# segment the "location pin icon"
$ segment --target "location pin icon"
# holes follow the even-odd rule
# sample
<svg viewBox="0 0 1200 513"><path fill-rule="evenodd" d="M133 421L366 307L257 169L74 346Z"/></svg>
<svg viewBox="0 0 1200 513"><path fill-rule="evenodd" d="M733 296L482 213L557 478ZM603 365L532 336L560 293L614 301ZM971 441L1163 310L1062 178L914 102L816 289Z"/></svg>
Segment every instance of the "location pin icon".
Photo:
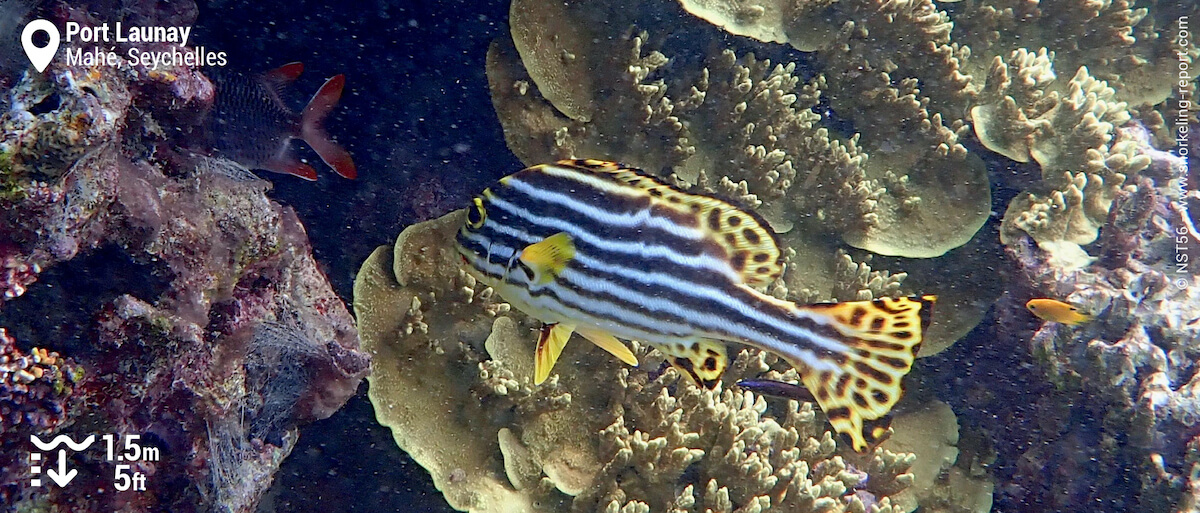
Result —
<svg viewBox="0 0 1200 513"><path fill-rule="evenodd" d="M22 41L23 47L29 59L39 73L44 71L55 55L60 43L60 36L59 32L53 23L44 19L38 19L32 21L25 26L22 33ZM33 43L33 36L38 31L45 31L48 35L48 44L40 48Z"/></svg>

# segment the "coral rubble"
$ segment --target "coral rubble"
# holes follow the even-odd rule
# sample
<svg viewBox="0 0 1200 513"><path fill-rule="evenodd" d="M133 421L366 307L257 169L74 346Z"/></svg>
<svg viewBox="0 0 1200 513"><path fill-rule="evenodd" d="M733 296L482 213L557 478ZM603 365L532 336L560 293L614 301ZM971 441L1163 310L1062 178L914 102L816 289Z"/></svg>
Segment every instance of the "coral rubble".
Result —
<svg viewBox="0 0 1200 513"><path fill-rule="evenodd" d="M137 435L159 451L159 461L134 462L134 470L147 475L148 490L132 500L111 489L113 467L99 449L77 452L69 464L80 469L77 486L31 489L29 465L4 461L0 484L0 503L48 509L69 505L70 511L212 511L251 511L295 441L297 424L328 416L351 396L368 369L368 358L360 350L353 320L312 257L306 232L293 211L266 198L264 181L235 179L205 156L177 152L182 135L212 101L211 83L189 67L85 66L56 61L44 74L28 73L9 91L11 108L0 116L4 134L0 149L0 256L4 263L0 320L17 337L0 336L5 456L18 436L67 434L78 440L92 434Z"/></svg>
<svg viewBox="0 0 1200 513"><path fill-rule="evenodd" d="M380 246L364 264L355 283L355 309L364 344L374 360L369 393L379 421L392 429L396 442L428 470L451 505L464 511L798 511L902 511L888 498L911 484L910 456L880 450L869 456L841 455L822 415L809 403L788 402L769 407L763 397L729 388L739 377L757 375L770 368L763 354L743 351L716 390L704 390L681 381L675 370L648 373L662 358L634 344L643 367L633 370L587 344L569 344L549 382L532 386L534 321L498 302L492 291L464 273L451 241L466 215L461 210L439 219L411 226L401 233L393 247Z"/></svg>

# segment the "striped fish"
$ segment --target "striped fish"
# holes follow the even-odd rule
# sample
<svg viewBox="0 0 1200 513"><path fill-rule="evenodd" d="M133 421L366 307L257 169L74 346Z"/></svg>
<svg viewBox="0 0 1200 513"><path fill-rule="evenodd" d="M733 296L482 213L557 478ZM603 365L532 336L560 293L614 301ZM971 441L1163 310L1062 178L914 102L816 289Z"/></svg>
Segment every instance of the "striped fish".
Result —
<svg viewBox="0 0 1200 513"><path fill-rule="evenodd" d="M848 437L854 450L864 452L887 431L888 413L902 394L901 379L910 369L927 323L933 296L805 305L777 299L763 292L782 273L782 256L773 232L761 217L716 198L684 192L640 171L605 161L573 160L531 167L506 177L474 199L455 243L469 271L518 309L546 323L536 348L535 383L544 382L572 333L577 333L629 364L637 365L637 359L619 339L643 341L663 352L671 364L697 384L714 388L728 363L725 342L734 342L774 353L795 367L836 431Z"/></svg>

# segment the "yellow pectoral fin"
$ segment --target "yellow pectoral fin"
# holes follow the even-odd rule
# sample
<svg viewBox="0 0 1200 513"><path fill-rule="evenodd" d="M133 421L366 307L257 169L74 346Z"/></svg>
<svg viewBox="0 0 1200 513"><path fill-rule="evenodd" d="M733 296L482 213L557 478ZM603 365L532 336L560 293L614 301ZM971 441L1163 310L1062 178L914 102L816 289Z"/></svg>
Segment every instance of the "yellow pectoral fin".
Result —
<svg viewBox="0 0 1200 513"><path fill-rule="evenodd" d="M541 384L547 379L571 336L574 326L557 323L543 326L535 352L535 359L534 384Z"/></svg>
<svg viewBox="0 0 1200 513"><path fill-rule="evenodd" d="M560 232L528 246L520 253L519 260L530 268L535 274L535 281L541 284L549 283L556 276L561 273L569 261L575 257L575 247L569 234L565 232Z"/></svg>
<svg viewBox="0 0 1200 513"><path fill-rule="evenodd" d="M577 332L597 346L603 349L630 366L638 367L639 363L635 355L622 343L612 335L602 331L583 328L578 328Z"/></svg>

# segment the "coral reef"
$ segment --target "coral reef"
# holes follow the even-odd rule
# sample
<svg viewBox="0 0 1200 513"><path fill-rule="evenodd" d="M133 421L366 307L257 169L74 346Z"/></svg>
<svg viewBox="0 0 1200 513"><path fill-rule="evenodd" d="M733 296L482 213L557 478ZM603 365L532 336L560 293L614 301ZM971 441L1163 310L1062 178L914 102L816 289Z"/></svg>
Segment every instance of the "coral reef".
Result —
<svg viewBox="0 0 1200 513"><path fill-rule="evenodd" d="M1080 267L1087 261L1080 246L1094 242L1114 197L1127 178L1146 168L1149 160L1135 141L1123 140L1116 131L1131 120L1131 111L1175 104L1166 100L1194 98L1195 84L1175 86L1175 69L1197 58L1197 46L1179 47L1169 29L1190 9L1166 4L1134 8L1134 2L1061 2L1051 6L1002 0L934 5L930 0L901 2L718 2L682 2L689 11L734 33L816 52L833 109L855 120L870 119L870 123L855 123L863 136L858 144L876 160L885 146L897 148L896 154L921 157L923 147L951 148L948 161L944 150L930 160L933 166L947 165L967 151L957 142L971 126L983 146L1019 162L1037 161L1044 180L1008 204L1002 236L1007 240L1017 231L1026 232L1060 260ZM1146 123L1161 121L1163 113L1154 111ZM803 43L762 34L797 36ZM805 37L809 34L827 34L823 41ZM853 245L879 251L847 239Z"/></svg>
<svg viewBox="0 0 1200 513"><path fill-rule="evenodd" d="M823 80L801 85L794 65L784 66L727 51L708 57L699 73L684 73L672 82L652 78L670 61L662 52L646 50L648 34L609 35L604 45L590 45L570 51L595 56L588 61L628 72L598 77L595 87L570 104L591 103L606 115L588 121L561 117L558 104L540 94L543 86L532 73L541 63L518 59L506 41L496 42L489 54L489 80L509 145L526 164L595 154L653 171L669 170L707 190L738 198L759 209L778 231L787 231L795 224L805 224L799 231L817 235L837 234L850 245L884 254L917 257L935 257L970 240L986 218L991 206L986 177L979 159L969 160L961 146L945 146L905 164L902 152L876 166L859 147L858 137L841 140L820 124L821 116L814 111L822 96ZM567 26L584 25L586 21L567 18L554 20ZM944 182L963 184L959 189L941 187Z"/></svg>
<svg viewBox="0 0 1200 513"><path fill-rule="evenodd" d="M769 371L767 356L743 350L716 390L704 390L683 382L675 370L651 371L662 358L635 344L642 366L633 370L587 344L569 344L551 378L542 386L532 386L534 322L510 308L463 271L451 242L466 213L458 212L405 229L392 247L380 246L362 266L355 284L355 310L364 345L373 357L370 394L379 422L391 428L397 443L427 469L453 508L468 511L860 511L902 511L888 498L911 484L911 456L880 450L868 456L841 453L821 414L810 403L786 402L769 406L762 396L729 388L736 379Z"/></svg>
<svg viewBox="0 0 1200 513"><path fill-rule="evenodd" d="M1175 78L1200 57L1200 50L1178 40L1176 20L1200 14L1195 5L1155 2L877 1L680 0L678 7L640 1L617 13L604 2L571 3L537 17L513 16L512 42L500 39L489 50L487 78L510 149L528 164L568 157L600 157L626 162L692 187L738 200L763 214L780 235L789 268L771 292L802 301L860 298L917 291L934 292L951 301L939 303L927 357L972 330L1004 289L986 343L1017 348L1021 367L1040 377L1027 377L1036 429L1023 425L1024 414L989 418L970 413L971 429L1024 442L997 443L1003 505L1038 503L1063 511L1106 501L1136 509L1161 511L1197 502L1194 380L1196 293L1194 269L1184 264L1196 229L1186 206L1199 204L1183 158L1161 151L1176 144L1177 125L1196 131L1196 81ZM1098 315L1097 322L1074 327L1049 323L1032 333L1021 305L1032 296L1068 300ZM592 39L554 38L557 54L534 55L522 49L524 36L570 33L573 26ZM738 36L791 45L805 54L774 51L695 27L702 20ZM979 509L983 503L953 505L955 494L933 493L921 497L922 508ZM743 49L785 58L781 65L758 58ZM1000 218L999 226L979 231L988 215ZM540 4L531 0L513 3L514 12ZM988 257L1002 244L1008 261ZM959 474L952 488L971 489Z"/></svg>
<svg viewBox="0 0 1200 513"><path fill-rule="evenodd" d="M973 108L972 113L978 135L986 146L1020 162L1038 161L1042 176L1041 189L1050 193L1023 192L1008 205L1001 234L1003 241L1008 242L1018 232L1028 233L1046 249L1051 250L1061 259L1080 265L1086 262L1070 257L1083 251L1078 247L1093 242L1106 218L1113 199L1128 178L1151 164L1141 139L1124 136L1135 132L1129 129L1118 134L1116 128L1131 121L1126 102L1115 101L1116 90L1092 77L1086 68L1080 67L1061 95L1050 87L1057 84L1051 60L1043 48L1037 55L1020 49L1013 52L1008 63L997 57L982 95L1002 98Z"/></svg>
<svg viewBox="0 0 1200 513"><path fill-rule="evenodd" d="M0 321L20 342L5 338L4 416L7 450L10 418L18 411L28 420L15 433L66 434L79 439L95 433L136 434L161 451L159 462L136 462L133 469L147 475L148 490L131 498L112 489L112 466L97 449L73 454L70 466L79 468L78 486L30 489L28 465L5 465L0 484L4 504L76 511L252 511L280 462L295 444L297 424L329 416L351 396L368 370L368 357L360 351L353 319L313 259L306 232L293 210L267 199L265 182L212 171L229 167L206 157L174 151L213 99L209 80L188 67L74 66L58 60L43 74L28 73L9 91L11 108L0 117L5 137L0 143L0 227L0 253L4 262ZM82 11L64 10L66 18L88 20ZM16 361L27 367L13 371L11 392L8 367ZM188 9L177 8L170 15L187 16Z"/></svg>
<svg viewBox="0 0 1200 513"><path fill-rule="evenodd" d="M1101 259L1083 268L1063 267L1026 237L1010 243L1009 250L1032 296L1062 297L1097 315L1096 321L1076 327L1046 322L1033 333L1001 330L1005 337L1028 340L1031 352L1056 392L1037 400L1040 409L1063 421L1041 442L1018 456L1029 465L1015 476L1029 499L1059 508L1122 493L1119 488L1108 492L1111 482L1133 481L1123 500L1131 509L1160 511L1198 500L1192 480L1197 473L1196 447L1200 446L1200 404L1195 397L1200 376L1194 363L1200 355L1195 325L1200 316L1200 288L1195 287L1196 268L1178 264L1176 257L1196 240L1187 223L1185 205L1193 199L1180 197L1178 168L1173 179L1156 183L1144 177L1133 188L1119 192L1107 221L1102 228ZM1090 459L1089 473L1070 472L1071 483L1059 477L1045 483L1045 476L1065 476L1066 467ZM1181 158L1157 162L1183 168ZM1131 476L1122 471L1122 465L1142 469ZM1070 453L1070 459L1059 461L1056 455ZM1031 473L1031 467L1051 466Z"/></svg>
<svg viewBox="0 0 1200 513"><path fill-rule="evenodd" d="M821 235L834 234L850 245L882 254L931 258L966 243L982 225L990 210L988 182L982 161L970 155L957 140L966 125L943 126L941 114L931 112L912 81L904 90L888 89L886 73L876 81L860 76L873 67L859 62L868 51L859 47L875 40L857 32L843 36L859 42L840 46L844 52L831 54L827 63L859 71L828 72L803 83L794 64L777 65L727 50L710 53L699 69L665 68L671 58L648 48L650 34L620 33L620 21L632 20L629 14L608 22L608 33L601 44L589 44L562 50L603 69L623 69L625 73L600 75L592 82L573 80L576 91L591 83L593 91L579 91L569 104L590 103L605 116L584 120L570 115L557 94L541 95L541 90L558 88L542 70L545 60L532 60L522 51L518 63L502 41L493 47L489 63L489 80L509 145L528 164L557 158L600 155L654 171L674 172L687 181L742 199L761 210L777 231L788 231L793 223L804 223L802 231ZM591 16L609 12L602 3L589 3L590 14L568 9L551 19L514 17L514 42L535 23L566 27L593 27ZM855 127L863 133L842 138L831 131L818 105L824 99L869 122ZM963 89L966 78L956 75L953 80ZM523 6L514 1L513 12L518 14ZM944 27L934 26L926 30L946 32ZM713 180L707 187L700 176Z"/></svg>
<svg viewBox="0 0 1200 513"><path fill-rule="evenodd" d="M656 20L668 14L634 16L638 8L654 9L650 2L619 9L602 2L575 4L534 17L520 15L532 2L513 2L513 41L497 40L488 51L488 77L493 101L510 147L527 165L569 157L600 157L633 165L699 190L735 200L763 215L778 233L786 254L787 273L772 292L802 301L861 299L918 292L939 294L959 287L957 276L935 273L917 289L903 282L911 273L888 271L846 272L845 257L862 264L871 257L866 252L840 253L848 245L878 254L920 258L939 257L940 268L964 268L977 264L947 253L970 242L991 212L991 200L984 162L967 152L957 139L970 130L960 120L948 127L915 91L887 90L886 79L871 91L863 80L830 71L805 81L808 70L718 48L698 56L691 49L657 42L652 33L619 28ZM566 26L607 33L566 49L575 39L554 38L570 62L561 66L622 71L581 78L573 72L569 87L547 83L561 67L556 59L521 51L518 42L529 33L564 31ZM944 348L971 329L990 302L958 300L955 309L964 315L935 318L926 355ZM875 104L846 103L838 112L863 117L859 134L845 134L828 107L849 98L878 98ZM847 63L884 49L865 50L846 42L856 49L829 59L829 65L855 67ZM575 116L583 104L604 116ZM997 287L979 284L978 288L995 297ZM864 46L865 35L846 35ZM891 268L911 265L910 261L892 262ZM672 24L671 31L698 30ZM547 29L525 24L553 24ZM678 61L664 52L680 53Z"/></svg>
<svg viewBox="0 0 1200 513"><path fill-rule="evenodd" d="M910 512L920 506L922 511L987 513L992 510L994 484L988 476L971 475L967 470L955 465L959 458L959 425L950 405L934 400L898 415L893 423L895 434L882 444L883 448L898 452L910 452L916 455L912 472L914 476L913 485L895 497L895 502Z"/></svg>

